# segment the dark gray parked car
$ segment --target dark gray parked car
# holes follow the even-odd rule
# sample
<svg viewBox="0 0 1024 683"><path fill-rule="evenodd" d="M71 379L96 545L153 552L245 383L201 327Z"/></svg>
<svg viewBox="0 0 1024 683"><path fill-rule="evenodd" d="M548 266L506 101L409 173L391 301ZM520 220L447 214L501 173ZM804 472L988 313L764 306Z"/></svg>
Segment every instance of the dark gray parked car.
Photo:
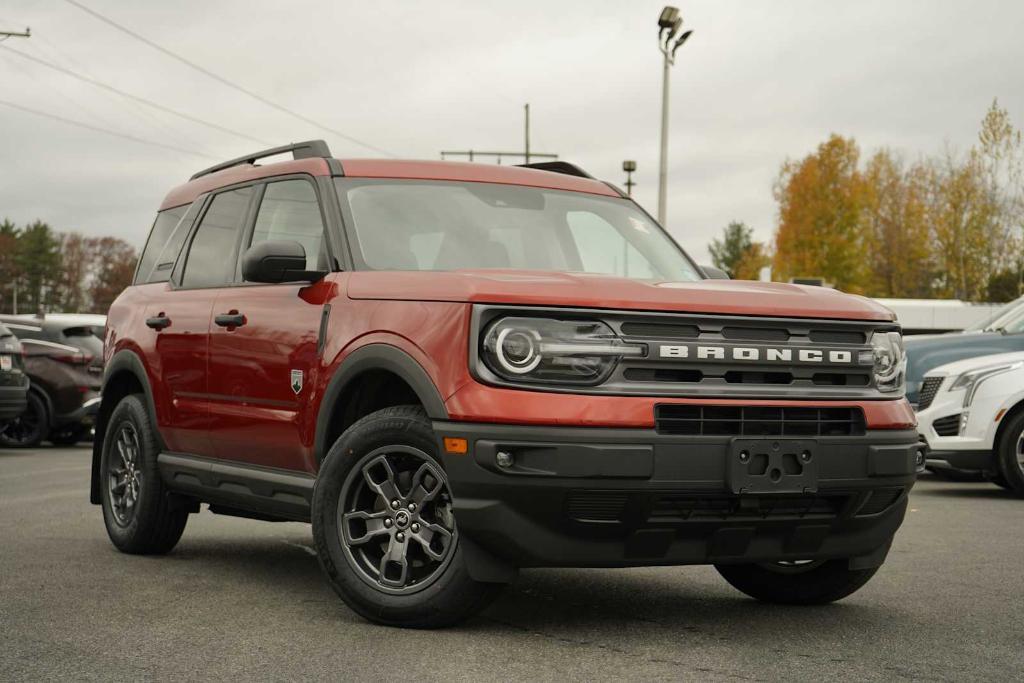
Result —
<svg viewBox="0 0 1024 683"><path fill-rule="evenodd" d="M916 409L920 401L928 401L931 397L919 397L923 377L927 372L941 365L959 360L981 356L1016 351L1024 351L1024 296L1006 305L992 318L964 331L939 335L908 336L904 338L907 360L907 398Z"/></svg>
<svg viewBox="0 0 1024 683"><path fill-rule="evenodd" d="M0 322L0 430L3 430L6 425L20 416L26 410L29 379L25 371L22 347L19 340Z"/></svg>

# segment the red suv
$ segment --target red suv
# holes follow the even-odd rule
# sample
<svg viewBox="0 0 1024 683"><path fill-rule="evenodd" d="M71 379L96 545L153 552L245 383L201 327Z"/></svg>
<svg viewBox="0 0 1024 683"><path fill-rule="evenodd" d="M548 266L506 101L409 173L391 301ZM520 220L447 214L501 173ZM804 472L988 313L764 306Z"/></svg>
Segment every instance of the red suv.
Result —
<svg viewBox="0 0 1024 683"><path fill-rule="evenodd" d="M321 140L265 151L204 170L168 194L157 215L134 280L109 311L105 342L105 376L96 430L91 499L101 506L110 539L125 553L166 553L178 542L189 516L206 503L214 513L259 519L311 521L317 554L330 584L355 611L379 623L424 627L454 623L480 608L521 567L713 564L739 590L765 601L808 604L835 601L862 587L881 565L905 513L918 448L913 414L905 399L901 335L890 311L866 299L816 287L708 279L660 226L622 192L563 161L514 167L446 162L335 160ZM294 159L260 166L256 161L285 152Z"/></svg>

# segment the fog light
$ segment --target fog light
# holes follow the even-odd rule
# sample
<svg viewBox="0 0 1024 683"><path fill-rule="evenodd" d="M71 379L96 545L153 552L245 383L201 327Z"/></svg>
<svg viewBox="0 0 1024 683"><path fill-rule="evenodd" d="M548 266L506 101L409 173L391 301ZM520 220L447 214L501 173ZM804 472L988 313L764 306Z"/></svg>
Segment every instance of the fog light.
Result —
<svg viewBox="0 0 1024 683"><path fill-rule="evenodd" d="M503 451L499 451L496 455L496 462L499 467L506 468L511 467L514 463L514 458L512 454L508 452Z"/></svg>

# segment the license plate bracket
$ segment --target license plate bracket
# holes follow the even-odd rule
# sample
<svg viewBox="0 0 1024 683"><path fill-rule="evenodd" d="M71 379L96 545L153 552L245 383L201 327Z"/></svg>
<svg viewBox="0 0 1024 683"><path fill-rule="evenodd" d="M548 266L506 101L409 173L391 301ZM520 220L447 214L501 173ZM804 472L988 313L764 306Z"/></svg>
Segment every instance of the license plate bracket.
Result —
<svg viewBox="0 0 1024 683"><path fill-rule="evenodd" d="M818 445L815 439L779 439L767 438L757 439L737 438L732 441L729 447L727 471L728 484L734 494L783 493L815 493L818 489Z"/></svg>

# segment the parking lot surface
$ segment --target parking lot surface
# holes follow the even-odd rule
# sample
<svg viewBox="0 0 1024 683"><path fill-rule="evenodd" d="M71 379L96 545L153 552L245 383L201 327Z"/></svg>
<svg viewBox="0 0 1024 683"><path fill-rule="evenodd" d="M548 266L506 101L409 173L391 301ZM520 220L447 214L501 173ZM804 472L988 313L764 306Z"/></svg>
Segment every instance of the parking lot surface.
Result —
<svg viewBox="0 0 1024 683"><path fill-rule="evenodd" d="M99 508L87 504L89 448L0 452L0 679L143 680L353 679L368 680L594 680L603 679L744 680L817 680L834 677L877 680L1018 680L1024 670L1024 503L990 484L920 480L911 497L911 510L886 564L867 587L839 604L811 609L761 605L736 592L709 567L608 570L527 570L482 614L460 627L441 631L398 630L367 624L338 600L321 577L307 524L253 522L204 513L192 516L180 545L166 557L135 557L117 553L106 538Z"/></svg>

